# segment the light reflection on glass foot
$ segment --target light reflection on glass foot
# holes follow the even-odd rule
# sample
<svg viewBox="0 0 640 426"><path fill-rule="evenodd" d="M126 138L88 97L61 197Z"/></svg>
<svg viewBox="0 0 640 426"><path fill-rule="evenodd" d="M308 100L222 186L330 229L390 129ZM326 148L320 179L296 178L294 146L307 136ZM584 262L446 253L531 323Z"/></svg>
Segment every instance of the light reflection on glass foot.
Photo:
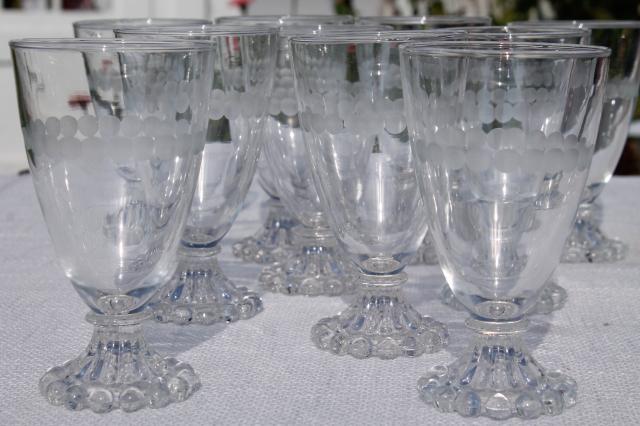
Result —
<svg viewBox="0 0 640 426"><path fill-rule="evenodd" d="M245 287L236 287L232 281L222 272L215 257L191 258L184 256L172 282L163 289L158 303L154 305L154 315L157 322L170 322L180 325L195 324L208 325L220 322L234 322L238 320L251 318L263 310L262 300L257 293L250 291Z"/></svg>
<svg viewBox="0 0 640 426"><path fill-rule="evenodd" d="M243 261L261 264L269 264L283 259L293 247L293 236L292 229L297 223L293 217L286 210L279 201L269 200L267 218L259 230L253 236L247 237L232 245L232 251L235 257L241 258Z"/></svg>
<svg viewBox="0 0 640 426"><path fill-rule="evenodd" d="M533 419L543 415L557 415L576 404L577 384L573 379L561 373L548 371L539 365L528 352L518 336L511 334L486 334L477 336L472 344L458 360L449 366L437 366L418 381L418 392L423 401L434 406L442 412L455 412L466 417L484 416L498 420L514 417Z"/></svg>
<svg viewBox="0 0 640 426"><path fill-rule="evenodd" d="M311 330L311 339L317 347L337 355L350 355L360 359L372 357L391 359L402 356L414 357L427 353L437 352L447 344L448 334L446 327L441 323L421 314L406 302L399 286L388 288L369 288L361 289L350 307L338 315L320 320Z"/></svg>
<svg viewBox="0 0 640 426"><path fill-rule="evenodd" d="M80 356L46 372L39 382L39 388L42 395L53 405L62 405L71 410L89 409L96 413L104 413L117 409L130 412L145 408L160 408L172 403L184 401L200 388L200 380L190 365L180 362L173 358L164 358L147 346L142 333L141 322L151 314L147 313L117 316L101 316L89 313L87 320L95 325L91 342Z"/></svg>
<svg viewBox="0 0 640 426"><path fill-rule="evenodd" d="M335 247L320 245L307 245L302 247L281 262L276 262L264 268L259 277L260 284L268 291L291 295L320 296L318 295L335 296L353 293L355 288L353 267L343 260L338 255Z"/></svg>
<svg viewBox="0 0 640 426"><path fill-rule="evenodd" d="M560 309L565 305L567 298L567 293L565 289L557 284L555 281L551 281L541 292L540 297L537 304L531 309L530 314L547 314ZM440 298L442 303L454 309L462 311L465 310L464 306L456 299L449 286L444 284L440 292Z"/></svg>

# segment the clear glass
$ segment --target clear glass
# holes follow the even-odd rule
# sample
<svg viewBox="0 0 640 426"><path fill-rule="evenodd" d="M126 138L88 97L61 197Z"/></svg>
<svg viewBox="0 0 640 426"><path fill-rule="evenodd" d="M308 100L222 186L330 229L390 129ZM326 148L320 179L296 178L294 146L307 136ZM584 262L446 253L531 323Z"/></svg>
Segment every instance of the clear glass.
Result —
<svg viewBox="0 0 640 426"><path fill-rule="evenodd" d="M77 21L73 23L74 36L78 38L114 38L113 29L123 27L140 27L151 26L155 27L164 26L195 26L212 24L211 20L200 19L178 18L132 18L128 19L108 19L86 20Z"/></svg>
<svg viewBox="0 0 640 426"><path fill-rule="evenodd" d="M565 374L547 371L534 360L518 336L526 327L525 315L534 307L545 284L557 266L585 185L595 145L605 88L609 49L583 45L506 42L442 41L423 47L408 45L402 49L402 73L410 136L419 184L427 207L429 223L442 270L455 296L472 313L466 324L478 334L470 346L452 365L437 367L418 382L421 398L445 412L455 411L464 416L486 416L496 419L512 417L534 418L544 414L558 414L576 403L576 383ZM554 175L554 192L549 191L548 177Z"/></svg>
<svg viewBox="0 0 640 426"><path fill-rule="evenodd" d="M440 350L447 342L447 330L442 324L419 313L404 297L401 285L408 279L404 269L414 255L427 230L426 216L415 173L404 115L397 34L381 32L370 35L356 32L348 35L330 34L307 38L292 38L291 47L304 141L320 203L343 251L358 268L359 276L352 278L357 293L350 307L338 315L320 320L312 329L312 339L319 348L337 354L348 354L358 358L376 357L387 359L403 356L415 356ZM408 30L399 40L410 39Z"/></svg>
<svg viewBox="0 0 640 426"><path fill-rule="evenodd" d="M354 22L353 16L349 15L245 15L241 16L227 16L219 17L215 19L216 24L240 23L251 24L272 24L277 26L288 25L303 25L307 24L311 25L328 24L350 24Z"/></svg>
<svg viewBox="0 0 640 426"><path fill-rule="evenodd" d="M215 53L213 84L211 91L208 128L198 181L179 252L180 265L174 277L163 290L155 311L156 321L182 324L198 323L207 325L222 321L228 322L251 318L262 310L262 302L258 295L244 287L236 287L220 268L216 259L222 240L231 227L241 208L254 176L262 139L269 97L272 90L279 31L275 28L226 25L222 26L138 28L116 30L117 36L129 39L160 39L170 37L184 39L204 39L213 42Z"/></svg>
<svg viewBox="0 0 640 426"><path fill-rule="evenodd" d="M283 256L264 268L258 279L266 290L292 295L337 295L353 292L352 282L348 277L352 269L338 250L335 238L324 218L312 180L305 153L304 143L298 117L298 106L295 97L288 42L289 37L298 34L317 34L332 32L352 31L355 27L351 25L327 24L323 22L311 22L290 16L280 28L281 37L274 90L269 105L269 117L265 132L266 140L264 155L269 165L269 175L273 180L272 185L286 208L301 225L293 228L294 247ZM377 25L363 27L362 31L386 28Z"/></svg>
<svg viewBox="0 0 640 426"><path fill-rule="evenodd" d="M626 255L627 247L623 242L606 236L600 229L603 216L602 207L597 199L611 178L624 149L631 120L635 110L640 81L640 21L590 21L555 21L515 22L509 25L514 27L561 26L574 26L591 29L591 44L608 47L612 50L603 115L587 184L572 233L568 239L563 257L563 262L608 262L622 260Z"/></svg>
<svg viewBox="0 0 640 426"><path fill-rule="evenodd" d="M264 155L261 155L258 164L258 182L269 198L264 204L267 210L266 219L261 226L252 236L246 237L233 245L233 255L245 261L261 264L271 264L285 259L294 249L294 241L293 228L299 224L295 218L285 207L280 199ZM216 24L272 25L278 27L292 23L298 25L306 23L313 25L320 25L327 24L332 25L353 23L353 17L346 15L296 15L292 16L270 15L252 15L248 16L230 16L216 18Z"/></svg>
<svg viewBox="0 0 640 426"><path fill-rule="evenodd" d="M472 27L429 31L430 37L442 40L496 41L504 40L546 43L561 43L588 44L590 37L590 30L583 28L562 27L558 28L534 27L504 27L489 26L485 27ZM540 294L540 299L530 313L546 314L559 309L566 303L567 292L557 284L556 280L552 278ZM418 260L435 263L437 262L437 256L430 235L427 235L423 244L419 250ZM464 309L463 305L456 300L448 285L444 284L440 294L441 300L447 305L460 310ZM549 197L553 197L556 190L556 176L550 175L546 177L548 183ZM535 84L540 87L544 87L543 74L540 74L540 81Z"/></svg>
<svg viewBox="0 0 640 426"><path fill-rule="evenodd" d="M397 30L426 30L439 28L454 27L481 26L491 25L491 17L471 17L451 15L442 15L440 16L375 16L361 17L357 19L357 24L372 24L389 25Z"/></svg>
<svg viewBox="0 0 640 426"><path fill-rule="evenodd" d="M121 72L116 54L110 60L101 52L96 53L90 52L84 52L84 59L92 95L92 101L96 110L96 114L115 116L119 116L121 108L120 91L111 89L119 84ZM73 23L74 37L79 38L90 38L111 39L115 38L114 29L124 26L129 28L185 25L197 27L211 22L206 20L198 19L162 18L133 18L131 19L108 19L86 20L77 21Z"/></svg>
<svg viewBox="0 0 640 426"><path fill-rule="evenodd" d="M465 17L450 15L442 15L440 16L377 16L361 17L357 19L357 24L363 24L367 25L376 24L389 25L394 29L399 31L408 30L426 30L445 29L454 27L458 30L464 30L470 27L479 27L491 25L491 17ZM436 264L437 260L429 233L427 233L412 262L414 264ZM447 31L448 36L453 36L452 31Z"/></svg>
<svg viewBox="0 0 640 426"><path fill-rule="evenodd" d="M233 245L233 254L247 262L252 262L260 264L271 264L285 259L294 249L294 241L293 228L299 224L295 218L282 203L279 196L264 154L260 158L258 164L258 182L269 197L265 205L267 209L266 219L258 230L252 235L241 240ZM230 16L216 18L216 24L272 25L276 27L287 25L302 25L307 24L313 26L348 24L353 22L353 17L346 15L296 15L292 16L272 15L252 15L248 16Z"/></svg>
<svg viewBox="0 0 640 426"><path fill-rule="evenodd" d="M587 28L575 27L529 27L507 26L468 26L466 27L454 27L439 29L428 30L429 37L436 38L444 40L454 38L459 38L458 33L463 34L466 39L482 41L508 40L520 42L588 44L591 31Z"/></svg>
<svg viewBox="0 0 640 426"><path fill-rule="evenodd" d="M49 371L40 379L40 391L50 403L76 410L87 408L99 413L119 408L125 411L134 411L144 407L158 408L187 398L201 386L192 368L171 358L163 358L145 344L140 323L151 315L147 309L176 268L176 255L194 189L204 142L208 89L211 84L211 49L209 43L177 42L125 42L121 40L28 39L11 42L21 122L26 150L39 203L62 270L91 311L86 319L95 325L92 340L83 355ZM110 87L122 100L118 116L101 114L95 98L85 60L86 55L101 56L106 62L115 58L123 71Z"/></svg>

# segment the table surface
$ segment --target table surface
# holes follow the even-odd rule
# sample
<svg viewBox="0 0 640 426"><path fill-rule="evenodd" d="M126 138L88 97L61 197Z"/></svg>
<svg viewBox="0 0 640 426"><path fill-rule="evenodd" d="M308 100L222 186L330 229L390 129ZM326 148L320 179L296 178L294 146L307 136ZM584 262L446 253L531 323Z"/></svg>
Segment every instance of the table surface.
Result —
<svg viewBox="0 0 640 426"><path fill-rule="evenodd" d="M487 419L465 419L455 414L442 414L418 400L416 380L433 365L450 363L464 348L472 334L463 326L466 315L443 306L436 297L444 279L437 267L410 267L406 294L420 311L448 324L451 336L449 347L437 354L391 360L342 358L316 349L309 339L309 329L319 318L333 315L348 306L344 298L311 298L264 294L265 311L252 319L227 325L181 327L148 323L144 332L154 348L190 363L199 372L203 386L190 400L158 410L143 410L130 414L117 411L102 415L50 406L39 394L36 383L45 370L79 354L90 339L91 326L82 320L87 309L58 268L29 177L0 177L0 274L4 307L0 311L0 425L35 424L302 424L403 424L496 424ZM536 316L526 338L538 361L547 368L564 370L578 380L579 404L559 417L541 417L534 424L640 424L640 285L640 178L613 178L602 197L605 208L605 230L612 236L620 236L631 246L626 260L615 264L561 265L557 274L559 283L569 292L568 305L550 316ZM256 188L249 193L245 208L225 240L220 265L237 284L256 288L260 266L241 263L231 255L231 243L256 231L262 211L263 196Z"/></svg>

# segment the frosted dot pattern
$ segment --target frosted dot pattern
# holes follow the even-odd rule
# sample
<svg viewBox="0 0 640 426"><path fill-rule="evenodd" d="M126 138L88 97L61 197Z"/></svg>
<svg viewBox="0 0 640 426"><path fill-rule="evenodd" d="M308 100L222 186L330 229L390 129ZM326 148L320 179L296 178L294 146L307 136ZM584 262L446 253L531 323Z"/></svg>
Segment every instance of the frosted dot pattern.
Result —
<svg viewBox="0 0 640 426"><path fill-rule="evenodd" d="M506 89L493 87L490 91L485 84L479 82L481 69L470 71L470 80L462 98L457 96L455 87L442 86L438 91L417 93L421 98L415 113L418 129L413 136L417 141L417 151L424 161L445 167L450 170L468 170L475 173L495 172L514 175L519 174L553 175L560 173L567 175L584 172L590 166L594 143L575 136L583 130L563 122L563 116L573 116L574 112L584 107L581 103L585 96L585 88L591 77L580 66L572 71L571 84L567 97L557 96L556 86L566 70L541 68L538 72L533 72L520 78L521 87ZM556 130L565 127L563 135Z"/></svg>
<svg viewBox="0 0 640 426"><path fill-rule="evenodd" d="M325 132L333 135L348 132L366 138L384 133L391 135L398 135L406 131L407 126L404 114L404 102L402 98L378 97L373 102L363 89L363 83L344 83L338 90L324 94L312 93L305 95L304 102L306 106L302 119L302 127L307 131L313 130L319 134ZM401 92L398 86L396 91Z"/></svg>
<svg viewBox="0 0 640 426"><path fill-rule="evenodd" d="M269 101L269 114L273 115L277 115L281 113L287 116L294 116L298 113L298 109L292 72L289 67L281 67L276 70L276 78L274 81L274 87L272 95Z"/></svg>
<svg viewBox="0 0 640 426"><path fill-rule="evenodd" d="M458 129L444 127L425 137L425 143L417 145L424 148L418 151L425 160L434 165L440 164L451 170L467 168L476 173L492 170L496 170L503 173L570 173L585 171L589 165L593 144L588 145L584 139L579 140L574 134L564 137L559 133L545 134L539 131L527 132L517 128L495 128L487 133L478 129L472 129L464 134Z"/></svg>
<svg viewBox="0 0 640 426"><path fill-rule="evenodd" d="M127 116L121 120L113 116L102 116L98 118L90 115L85 115L77 119L68 115L60 118L50 117L44 121L37 119L30 122L24 130L25 140L35 159L35 167L41 162L55 164L63 159L67 162L81 161L83 164L96 166L110 161L119 164L131 161L170 160L176 157L185 157L191 152L197 155L204 147L204 136L202 132L191 134L189 121L182 119L176 124L175 120L162 120L156 117L149 117L144 120L135 116Z"/></svg>
<svg viewBox="0 0 640 426"><path fill-rule="evenodd" d="M259 95L251 92L241 92L233 90L223 90L216 88L211 91L210 98L210 102L209 115L212 120L220 120L224 117L230 120L234 120L240 117L247 119L257 119L263 116L267 108L267 101L263 95ZM293 114L297 113L297 108L295 105Z"/></svg>

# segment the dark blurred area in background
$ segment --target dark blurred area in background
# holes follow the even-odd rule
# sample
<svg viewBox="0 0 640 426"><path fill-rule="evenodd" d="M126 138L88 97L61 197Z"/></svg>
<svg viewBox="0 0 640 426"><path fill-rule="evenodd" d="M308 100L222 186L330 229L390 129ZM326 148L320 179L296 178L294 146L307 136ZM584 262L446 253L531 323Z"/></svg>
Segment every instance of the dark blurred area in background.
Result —
<svg viewBox="0 0 640 426"><path fill-rule="evenodd" d="M54 0L2 0L4 9L25 9L29 10L40 9L52 9L54 6ZM98 9L98 5L96 1L92 0L61 0L60 2L62 10L94 10Z"/></svg>
<svg viewBox="0 0 640 426"><path fill-rule="evenodd" d="M449 14L472 15L487 15L492 17L495 24L499 25L518 20L571 19L620 19L629 20L640 19L640 2L634 0L498 0L379 0L382 9L389 15L438 15ZM335 0L335 13L340 14L358 14L357 2L350 0ZM377 0L368 0L374 2Z"/></svg>

